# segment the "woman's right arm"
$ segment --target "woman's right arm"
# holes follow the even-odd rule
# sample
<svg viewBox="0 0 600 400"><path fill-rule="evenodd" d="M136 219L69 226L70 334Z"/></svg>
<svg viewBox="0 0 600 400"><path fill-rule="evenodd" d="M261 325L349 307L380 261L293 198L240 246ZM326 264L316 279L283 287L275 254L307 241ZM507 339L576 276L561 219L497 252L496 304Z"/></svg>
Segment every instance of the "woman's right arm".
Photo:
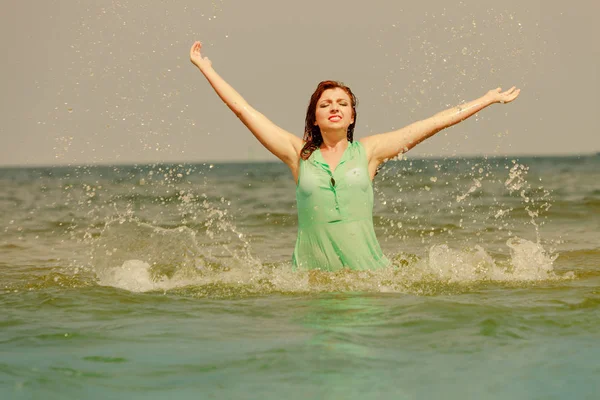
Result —
<svg viewBox="0 0 600 400"><path fill-rule="evenodd" d="M207 58L202 56L200 51L202 46L200 42L196 41L192 46L190 52L190 59L192 63L198 67L218 95L260 142L266 148L290 167L295 178L297 174L297 168L299 157L303 144L302 140L298 137L277 126L262 114L250 106L236 90L231 87L224 79L220 77L212 67L211 61Z"/></svg>

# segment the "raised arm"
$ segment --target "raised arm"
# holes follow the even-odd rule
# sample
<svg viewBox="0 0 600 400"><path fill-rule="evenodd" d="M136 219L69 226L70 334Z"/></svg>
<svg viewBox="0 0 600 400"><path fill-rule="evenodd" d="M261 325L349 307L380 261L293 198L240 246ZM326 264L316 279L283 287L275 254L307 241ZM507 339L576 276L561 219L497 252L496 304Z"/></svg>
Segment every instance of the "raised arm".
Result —
<svg viewBox="0 0 600 400"><path fill-rule="evenodd" d="M218 95L260 142L266 148L290 167L295 177L300 153L303 143L301 139L279 127L249 105L238 92L216 73L212 66L212 62L208 58L201 55L202 44L198 41L192 45L190 52L190 59L192 63L198 67Z"/></svg>
<svg viewBox="0 0 600 400"><path fill-rule="evenodd" d="M376 167L383 162L409 150L424 140L444 129L462 121L494 103L508 103L516 99L521 90L513 87L503 93L500 87L490 91L482 97L475 100L438 113L431 117L414 123L396 131L370 136L361 140L367 151L370 170Z"/></svg>

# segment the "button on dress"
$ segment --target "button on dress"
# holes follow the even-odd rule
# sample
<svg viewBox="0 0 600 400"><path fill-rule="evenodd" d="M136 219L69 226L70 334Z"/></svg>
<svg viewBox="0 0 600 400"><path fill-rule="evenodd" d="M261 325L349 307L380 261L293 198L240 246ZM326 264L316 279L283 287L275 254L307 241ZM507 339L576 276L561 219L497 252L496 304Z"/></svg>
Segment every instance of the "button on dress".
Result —
<svg viewBox="0 0 600 400"><path fill-rule="evenodd" d="M334 271L344 268L355 270L371 270L389 266L389 261L383 254L374 232L372 213L373 209L373 187L368 171L368 164L365 150L360 142L354 141L348 145L336 169L332 172L322 155L320 149L315 150L307 160L301 160L296 194L298 214L298 234L292 261L294 269L319 269L327 271Z"/></svg>

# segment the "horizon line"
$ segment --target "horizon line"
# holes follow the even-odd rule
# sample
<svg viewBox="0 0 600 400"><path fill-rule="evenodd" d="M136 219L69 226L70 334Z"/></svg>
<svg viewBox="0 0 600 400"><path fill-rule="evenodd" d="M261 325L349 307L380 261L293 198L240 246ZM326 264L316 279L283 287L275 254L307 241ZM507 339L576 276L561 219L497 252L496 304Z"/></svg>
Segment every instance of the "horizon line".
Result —
<svg viewBox="0 0 600 400"><path fill-rule="evenodd" d="M0 164L0 168L50 168L71 167L75 168L80 167L111 167L118 166L157 165L169 165L180 164L187 165L210 164L220 165L229 164L249 164L272 163L282 163L281 161L276 159L252 160L224 160L218 161L214 160L176 161L172 160L156 161L141 161L143 162L128 161L112 163L108 162L76 163L52 164ZM410 158L414 160L466 159L489 158L493 159L504 158L564 158L587 157L599 156L600 152L590 152L588 153L581 153L531 154L525 153L519 154L491 155L487 154L479 155L472 154L445 156L439 155L421 155L412 157L409 155L403 155L399 158L392 159L387 162Z"/></svg>

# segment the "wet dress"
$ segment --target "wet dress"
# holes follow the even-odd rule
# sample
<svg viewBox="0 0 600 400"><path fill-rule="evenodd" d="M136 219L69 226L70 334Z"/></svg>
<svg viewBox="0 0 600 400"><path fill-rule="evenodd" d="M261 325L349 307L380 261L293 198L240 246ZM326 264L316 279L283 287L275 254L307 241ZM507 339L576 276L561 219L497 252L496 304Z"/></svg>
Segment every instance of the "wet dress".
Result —
<svg viewBox="0 0 600 400"><path fill-rule="evenodd" d="M383 254L375 235L372 216L373 206L373 187L368 171L368 163L365 150L360 142L354 141L348 145L333 173L318 148L307 160L300 160L299 176L296 191L298 214L298 234L292 261L295 269L319 269L327 271L334 271L344 268L355 270L371 270L389 266L389 261Z"/></svg>

